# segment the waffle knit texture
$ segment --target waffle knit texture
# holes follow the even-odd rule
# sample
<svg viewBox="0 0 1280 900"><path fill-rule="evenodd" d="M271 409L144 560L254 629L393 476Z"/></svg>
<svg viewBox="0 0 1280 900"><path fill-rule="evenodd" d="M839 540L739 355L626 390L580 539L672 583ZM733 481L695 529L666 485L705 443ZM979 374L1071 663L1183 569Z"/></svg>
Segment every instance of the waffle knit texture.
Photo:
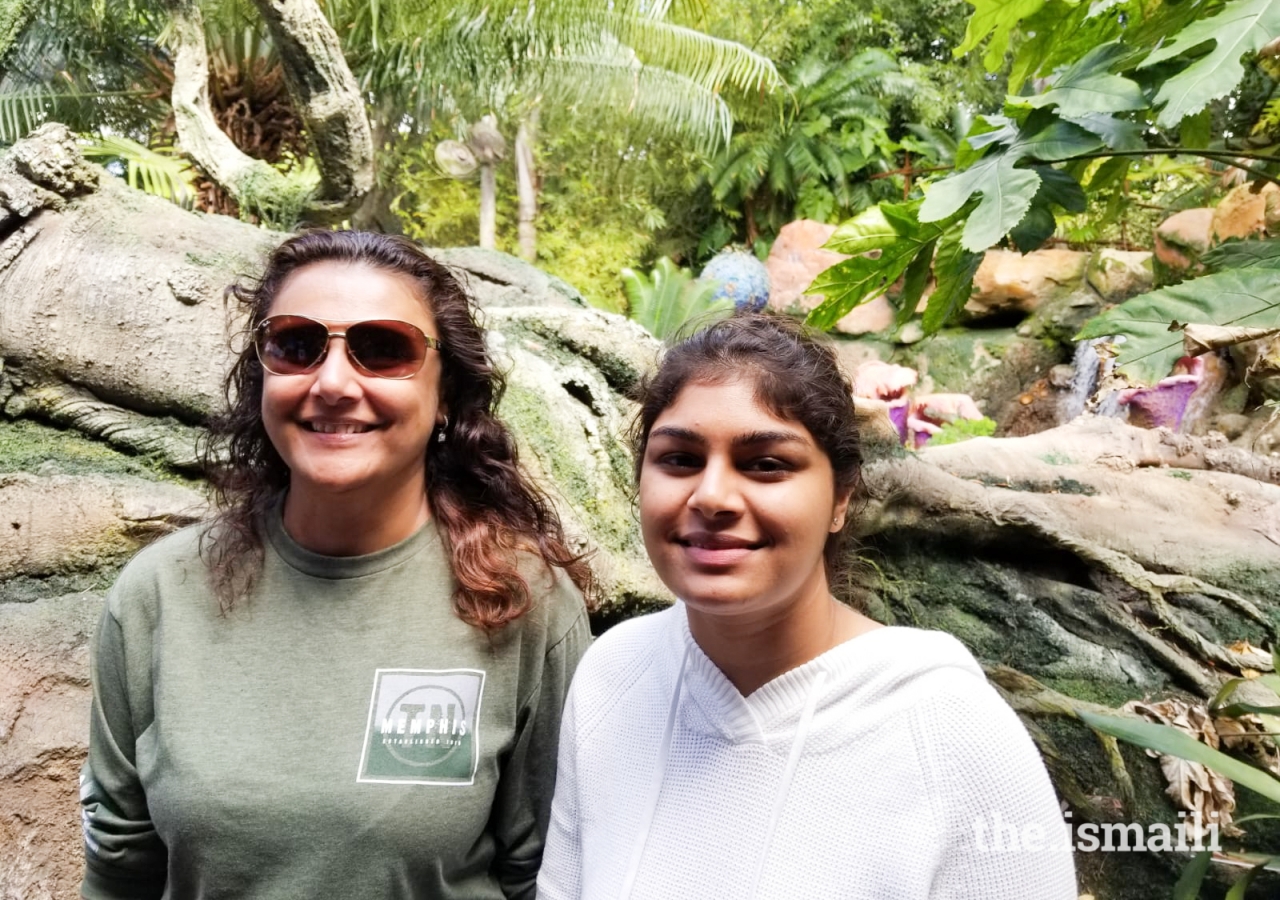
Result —
<svg viewBox="0 0 1280 900"><path fill-rule="evenodd" d="M264 567L251 592L228 616L220 615L197 549L200 528L187 529L146 548L123 571L107 600L93 647L93 698L89 757L80 782L87 865L81 891L84 898L286 900L328 898L532 898L549 813L560 712L570 676L590 639L582 597L565 576L531 566L526 575L535 591L535 609L492 636L459 620L450 603L454 584L439 534L432 523L393 547L366 556L339 558L310 553L287 537L276 513L268 522Z"/></svg>
<svg viewBox="0 0 1280 900"><path fill-rule="evenodd" d="M874 900L1076 900L1077 890L1066 828L1042 760L1018 718L993 689L968 651L947 633L892 627L868 632L778 677L744 698L698 647L688 630L685 609L679 603L668 610L617 625L591 647L576 674L563 717L556 796L537 895L544 900L670 900L683 897L780 900L798 897ZM654 805L655 761L660 758L674 693L678 695L669 748ZM1011 849L1037 828L1049 851ZM798 745L799 762L788 784L787 760ZM810 724L801 724L805 706L816 703ZM623 887L635 868L630 896Z"/></svg>

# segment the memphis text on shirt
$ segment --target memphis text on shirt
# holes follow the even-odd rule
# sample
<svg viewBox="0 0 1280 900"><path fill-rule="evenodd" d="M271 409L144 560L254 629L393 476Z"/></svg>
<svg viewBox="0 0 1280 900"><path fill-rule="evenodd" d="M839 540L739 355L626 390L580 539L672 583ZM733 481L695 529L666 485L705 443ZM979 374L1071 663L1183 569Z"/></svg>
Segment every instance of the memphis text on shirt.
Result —
<svg viewBox="0 0 1280 900"><path fill-rule="evenodd" d="M1005 821L997 810L990 818L980 817L972 821L976 849L980 852L1015 852L1070 851L1089 852L1170 851L1189 852L1207 850L1219 853L1221 846L1217 813L1209 813L1211 822L1207 824L1198 810L1189 818L1186 812L1178 812L1180 821L1172 827L1164 823L1106 823L1084 822L1070 827L1071 811L1063 812L1067 826L1052 834L1040 823L1018 825Z"/></svg>
<svg viewBox="0 0 1280 900"><path fill-rule="evenodd" d="M381 723L380 732L384 743L406 746L458 746L469 730L465 718L459 717L454 704L448 704L447 715L443 713L442 707L438 705L431 706L429 715L424 718L421 713L428 711L425 704L405 704L400 705L398 717L394 713L385 717Z"/></svg>

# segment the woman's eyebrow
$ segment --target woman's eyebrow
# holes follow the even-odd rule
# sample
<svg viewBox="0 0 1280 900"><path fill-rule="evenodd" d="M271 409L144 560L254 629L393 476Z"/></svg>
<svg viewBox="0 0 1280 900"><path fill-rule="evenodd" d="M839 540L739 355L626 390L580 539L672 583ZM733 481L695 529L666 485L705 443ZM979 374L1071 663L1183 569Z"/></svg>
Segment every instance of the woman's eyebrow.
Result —
<svg viewBox="0 0 1280 900"><path fill-rule="evenodd" d="M661 437L666 437L681 441L702 444L707 443L701 435L694 431L676 426L663 426L650 431L649 440Z"/></svg>
<svg viewBox="0 0 1280 900"><path fill-rule="evenodd" d="M759 430L738 435L732 439L732 445L736 447L767 443L797 443L806 445L810 443L801 435L795 432L789 431ZM706 443L706 439L696 431L678 426L664 426L654 429L650 434L649 439L664 437L690 443L702 445Z"/></svg>
<svg viewBox="0 0 1280 900"><path fill-rule="evenodd" d="M732 442L734 447L766 443L789 443L810 444L805 438L796 432L788 431L761 430L735 436Z"/></svg>

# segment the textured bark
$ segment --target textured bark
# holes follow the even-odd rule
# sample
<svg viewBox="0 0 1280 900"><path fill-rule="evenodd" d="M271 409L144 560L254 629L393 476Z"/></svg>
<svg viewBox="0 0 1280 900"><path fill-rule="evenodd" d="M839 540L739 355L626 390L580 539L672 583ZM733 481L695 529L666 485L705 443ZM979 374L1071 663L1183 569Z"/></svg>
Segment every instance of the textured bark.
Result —
<svg viewBox="0 0 1280 900"><path fill-rule="evenodd" d="M913 533L981 558L982 548L994 546L1033 548L1022 568L1035 573L1038 562L1071 559L1077 580L1095 586L1108 628L1140 647L1145 657L1181 687L1210 699L1227 676L1240 675L1249 663L1228 644L1274 633L1280 612L1280 465L1217 441L1131 427L1112 419L1083 417L1068 425L1025 438L978 439L872 463L864 475L869 502L860 521L865 536L902 539ZM1200 627L1206 613L1222 627L1206 634ZM1196 615L1187 615L1177 607L1195 597Z"/></svg>
<svg viewBox="0 0 1280 900"><path fill-rule="evenodd" d="M315 0L254 0L279 52L294 105L305 125L309 143L323 183L317 198L317 210L324 208L332 222L340 219L356 207L373 186L373 137L359 86L345 60L338 38Z"/></svg>
<svg viewBox="0 0 1280 900"><path fill-rule="evenodd" d="M479 246L483 249L494 249L496 245L496 177L494 165L490 163L482 163L480 167Z"/></svg>
<svg viewBox="0 0 1280 900"><path fill-rule="evenodd" d="M343 57L336 35L313 0L254 0L280 53L291 96L304 125L321 177L321 188L307 203L302 217L313 222L337 222L349 215L373 186L373 142L359 88ZM211 177L247 209L287 195L296 190L277 169L246 155L218 128L208 98L208 59L201 14L195 0L169 0L174 56L174 80L172 103L181 146Z"/></svg>
<svg viewBox="0 0 1280 900"><path fill-rule="evenodd" d="M518 216L518 238L521 258L531 262L536 259L537 251L536 219L537 215L537 181L533 148L537 132L538 112L535 108L520 122L515 143L515 157L517 172Z"/></svg>

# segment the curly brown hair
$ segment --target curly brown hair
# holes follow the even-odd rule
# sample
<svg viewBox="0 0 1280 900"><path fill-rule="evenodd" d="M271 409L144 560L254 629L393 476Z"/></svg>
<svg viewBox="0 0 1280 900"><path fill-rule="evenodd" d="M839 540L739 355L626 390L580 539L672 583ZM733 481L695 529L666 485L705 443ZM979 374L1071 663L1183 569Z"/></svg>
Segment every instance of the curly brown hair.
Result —
<svg viewBox="0 0 1280 900"><path fill-rule="evenodd" d="M855 420L851 383L841 369L827 339L786 316L764 313L738 312L699 331L666 351L657 370L640 384L636 396L640 406L631 432L636 482L639 481L650 431L661 413L675 403L682 388L691 383L721 384L744 376L753 379L756 400L779 417L802 423L831 462L836 493L856 493L861 481L862 456L860 434ZM845 574L848 522L845 527L828 536L824 549L824 562L829 584Z"/></svg>
<svg viewBox="0 0 1280 900"><path fill-rule="evenodd" d="M457 585L452 598L455 610L464 621L491 632L527 613L535 601L520 568L521 554L531 554L548 567L560 567L590 597L595 585L584 555L571 552L552 502L519 467L515 440L494 412L505 389L505 377L492 366L470 297L454 274L406 238L358 231L312 231L288 239L270 254L261 278L229 287L225 294L245 311L250 330L266 317L275 298L291 275L306 266L328 260L364 265L413 278L435 318L442 346L442 405L450 411L447 441L431 443L425 454L429 507L439 525ZM261 568L264 552L262 521L290 485L290 470L268 437L261 416L264 371L248 339L225 381L226 409L211 420L200 454L214 486L219 511L201 543L201 553L211 572L215 593L224 614L246 593Z"/></svg>

